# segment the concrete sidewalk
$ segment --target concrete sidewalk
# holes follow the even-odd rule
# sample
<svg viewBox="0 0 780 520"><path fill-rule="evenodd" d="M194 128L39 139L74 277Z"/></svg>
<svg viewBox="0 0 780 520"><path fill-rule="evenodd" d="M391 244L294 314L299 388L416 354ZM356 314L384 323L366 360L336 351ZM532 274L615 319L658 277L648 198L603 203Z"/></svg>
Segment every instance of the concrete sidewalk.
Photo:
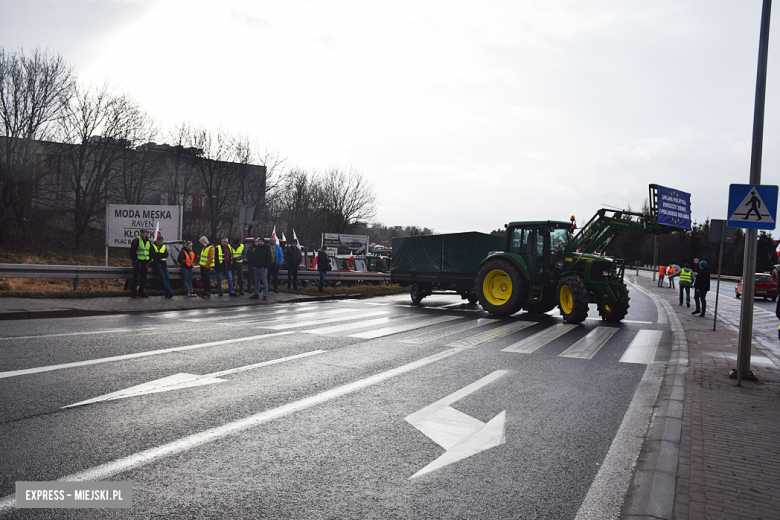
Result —
<svg viewBox="0 0 780 520"><path fill-rule="evenodd" d="M621 516L626 519L780 519L780 360L778 356L777 319L765 311L755 315L751 368L759 381L743 381L741 388L729 376L729 369L736 368L738 325L733 318L719 319L713 332L714 292L708 295L707 314L704 318L691 314L695 307L679 306L679 289L659 288L651 277L627 275L627 279L663 306L672 330L673 351L659 395L653 416Z"/></svg>
<svg viewBox="0 0 780 520"><path fill-rule="evenodd" d="M328 299L345 299L366 297L361 295L336 295L332 294L312 295L281 291L277 293L270 291L266 301L249 299L250 293L237 297L230 297L226 291L222 298L215 293L208 299L177 294L173 299L165 299L163 295L132 299L129 295L87 298L0 298L0 320L88 316L186 310L219 308L269 304L287 302L301 302Z"/></svg>

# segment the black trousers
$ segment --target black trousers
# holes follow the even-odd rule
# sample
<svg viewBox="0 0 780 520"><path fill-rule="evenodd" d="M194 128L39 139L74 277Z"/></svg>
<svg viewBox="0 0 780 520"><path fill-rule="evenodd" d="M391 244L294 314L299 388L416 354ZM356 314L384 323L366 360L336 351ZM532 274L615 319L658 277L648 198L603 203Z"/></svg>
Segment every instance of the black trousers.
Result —
<svg viewBox="0 0 780 520"><path fill-rule="evenodd" d="M211 285L209 269L203 266L201 266L200 270L201 278L204 284L204 294L211 294Z"/></svg>
<svg viewBox="0 0 780 520"><path fill-rule="evenodd" d="M131 294L135 294L138 287L138 293L143 294L145 293L145 287L147 279L149 265L149 261L135 261L133 264L133 275L130 288ZM138 286L140 281L140 287Z"/></svg>
<svg viewBox="0 0 780 520"><path fill-rule="evenodd" d="M288 265L287 274L287 288L290 288L291 284L296 291L297 290L298 280L298 265Z"/></svg>
<svg viewBox="0 0 780 520"><path fill-rule="evenodd" d="M243 263L239 266L232 266L231 269L233 273L234 291L238 293L243 293L244 291Z"/></svg>
<svg viewBox="0 0 780 520"><path fill-rule="evenodd" d="M268 268L268 277L269 289L272 285L275 291L277 291L279 280L279 265L274 265Z"/></svg>

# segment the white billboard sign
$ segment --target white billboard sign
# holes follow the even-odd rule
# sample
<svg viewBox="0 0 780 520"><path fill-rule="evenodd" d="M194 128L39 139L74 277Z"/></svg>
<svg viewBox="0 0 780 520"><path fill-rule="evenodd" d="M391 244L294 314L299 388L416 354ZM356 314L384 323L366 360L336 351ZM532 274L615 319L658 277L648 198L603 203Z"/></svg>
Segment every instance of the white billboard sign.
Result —
<svg viewBox="0 0 780 520"><path fill-rule="evenodd" d="M108 204L107 208L106 221L106 246L129 248L133 239L138 236L141 229L145 229L149 233L150 239L158 224L160 232L165 241L181 240L182 206L154 205L122 205Z"/></svg>
<svg viewBox="0 0 780 520"><path fill-rule="evenodd" d="M330 256L331 254L358 255L365 255L367 252L369 241L368 235L354 235L331 233L324 233L322 236L322 246Z"/></svg>

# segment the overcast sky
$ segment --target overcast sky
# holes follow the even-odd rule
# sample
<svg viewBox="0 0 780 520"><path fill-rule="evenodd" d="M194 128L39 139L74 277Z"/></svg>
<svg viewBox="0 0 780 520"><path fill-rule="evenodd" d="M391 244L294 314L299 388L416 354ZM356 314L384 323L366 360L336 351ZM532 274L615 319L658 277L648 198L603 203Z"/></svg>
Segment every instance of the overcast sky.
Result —
<svg viewBox="0 0 780 520"><path fill-rule="evenodd" d="M353 167L373 182L378 200L377 221L389 225L419 225L440 231L491 231L510 221L576 218L582 224L604 205L640 209L652 182L691 193L693 219L726 218L729 183L748 184L762 0L639 0L370 1L160 0L0 0L0 44L8 50L38 46L62 53L84 83L111 82L136 99L164 128L185 122L247 134L288 158L288 164L314 170L335 166ZM780 152L780 52L775 52L770 37L762 184L779 184Z"/></svg>

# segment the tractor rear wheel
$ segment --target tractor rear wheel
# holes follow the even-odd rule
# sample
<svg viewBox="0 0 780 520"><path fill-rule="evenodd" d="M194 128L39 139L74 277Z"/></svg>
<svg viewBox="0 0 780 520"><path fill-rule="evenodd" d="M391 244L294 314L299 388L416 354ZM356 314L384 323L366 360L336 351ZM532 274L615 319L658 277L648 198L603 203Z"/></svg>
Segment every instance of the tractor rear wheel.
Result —
<svg viewBox="0 0 780 520"><path fill-rule="evenodd" d="M525 302L523 305L523 309L532 314L543 314L548 312L556 307L557 303L553 298L546 298L541 301L537 302Z"/></svg>
<svg viewBox="0 0 780 520"><path fill-rule="evenodd" d="M476 296L483 309L492 314L508 316L518 312L527 296L527 290L525 281L518 268L508 261L500 258L486 262L478 273L476 283Z"/></svg>
<svg viewBox="0 0 780 520"><path fill-rule="evenodd" d="M561 278L557 284L558 304L564 321L568 323L582 323L586 318L589 310L587 289L582 279L575 275L570 274Z"/></svg>

